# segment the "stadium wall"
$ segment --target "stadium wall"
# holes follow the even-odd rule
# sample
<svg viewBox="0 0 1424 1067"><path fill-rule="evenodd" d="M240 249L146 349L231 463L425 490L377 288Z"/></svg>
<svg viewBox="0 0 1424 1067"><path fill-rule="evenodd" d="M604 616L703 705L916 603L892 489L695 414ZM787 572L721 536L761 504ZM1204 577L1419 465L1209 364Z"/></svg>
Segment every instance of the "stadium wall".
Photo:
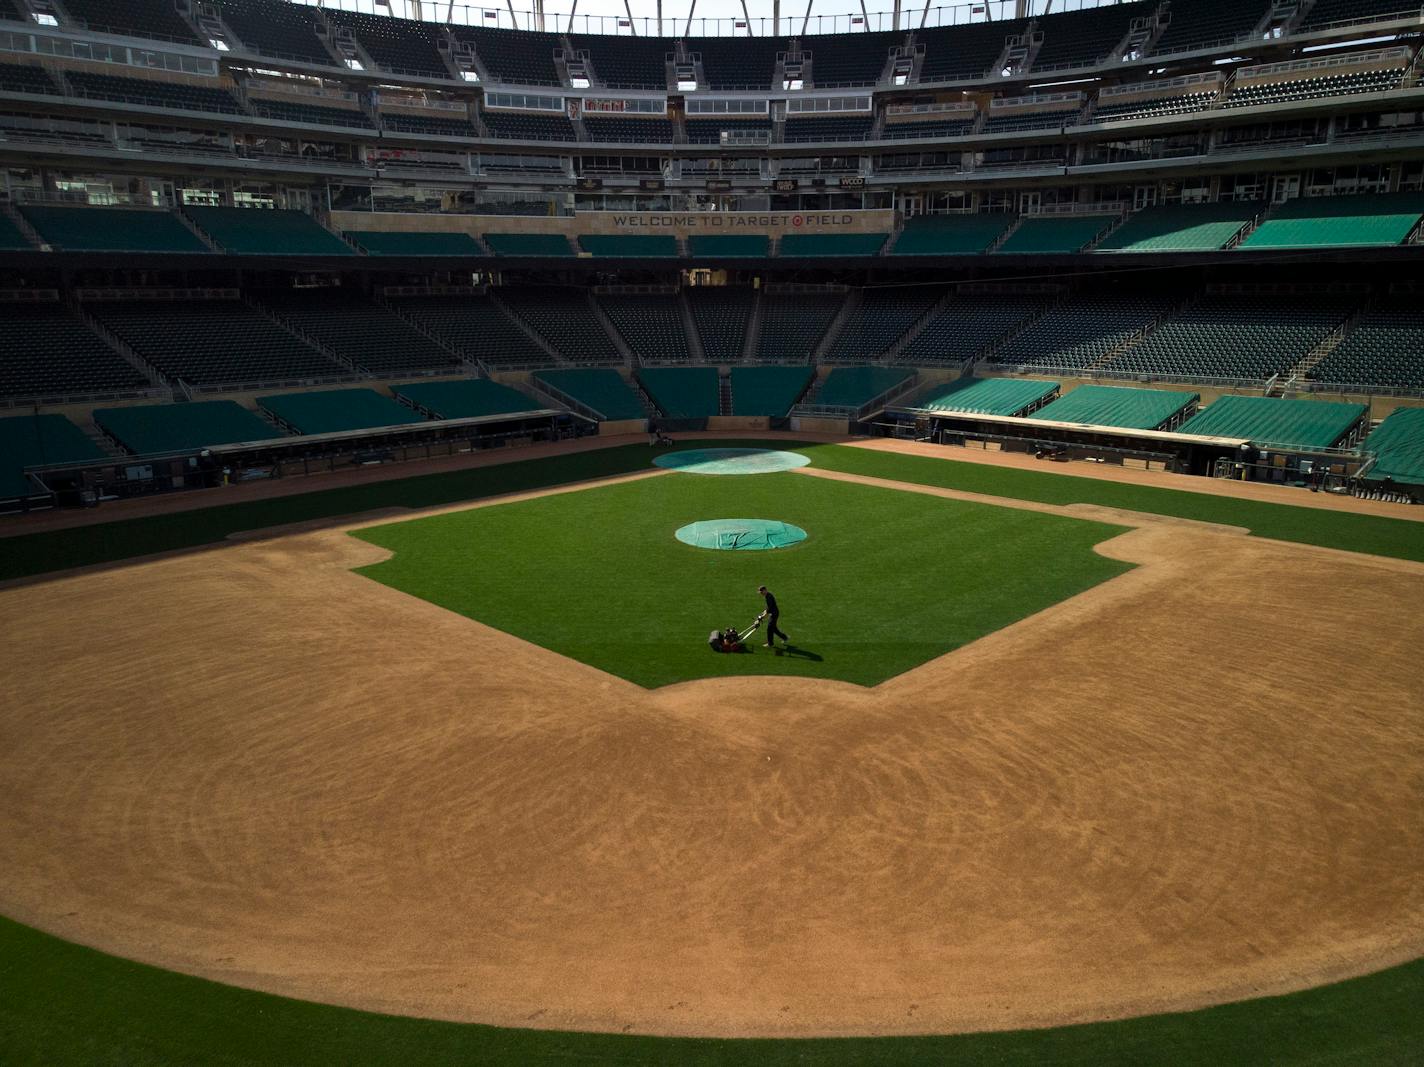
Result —
<svg viewBox="0 0 1424 1067"><path fill-rule="evenodd" d="M390 232L461 232L475 237L487 233L522 233L561 234L572 237L588 235L633 236L767 235L776 236L791 233L890 233L896 229L896 213L890 209L867 210L735 212L582 212L569 216L483 215L336 211L330 216L333 227L342 230Z"/></svg>

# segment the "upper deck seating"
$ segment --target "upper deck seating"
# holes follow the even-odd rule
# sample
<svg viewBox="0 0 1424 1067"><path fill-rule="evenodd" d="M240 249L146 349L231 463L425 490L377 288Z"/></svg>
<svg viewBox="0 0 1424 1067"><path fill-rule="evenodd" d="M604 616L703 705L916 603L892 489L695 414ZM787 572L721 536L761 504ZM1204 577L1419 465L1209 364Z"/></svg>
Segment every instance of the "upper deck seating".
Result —
<svg viewBox="0 0 1424 1067"><path fill-rule="evenodd" d="M423 416L370 388L348 388L258 397L256 402L278 425L292 432L303 435L344 432L420 423L426 421Z"/></svg>
<svg viewBox="0 0 1424 1067"><path fill-rule="evenodd" d="M532 141L576 141L575 128L563 114L531 114L485 110L482 114L483 123L493 138Z"/></svg>
<svg viewBox="0 0 1424 1067"><path fill-rule="evenodd" d="M1095 252L1159 252L1208 251L1220 249L1263 209L1264 204L1253 201L1223 201L1203 204L1160 205L1144 209L1131 216L1096 247Z"/></svg>
<svg viewBox="0 0 1424 1067"><path fill-rule="evenodd" d="M860 142L869 139L874 123L874 116L842 117L838 118L820 117L803 117L794 115L789 117L784 127L784 142L829 142L852 141Z"/></svg>
<svg viewBox="0 0 1424 1067"><path fill-rule="evenodd" d="M46 242L57 249L67 251L131 251L193 253L205 254L211 251L201 240L170 213L162 209L39 206L21 207L21 213Z"/></svg>
<svg viewBox="0 0 1424 1067"><path fill-rule="evenodd" d="M103 431L125 448L136 455L189 452L195 453L204 448L226 444L277 439L284 436L281 431L231 399L169 404L145 405L94 410L93 418Z"/></svg>
<svg viewBox="0 0 1424 1067"><path fill-rule="evenodd" d="M721 144L724 131L731 133L765 133L769 139L772 128L771 120L763 116L738 114L721 116L691 115L685 117L685 125L689 144Z"/></svg>
<svg viewBox="0 0 1424 1067"><path fill-rule="evenodd" d="M346 231L346 236L371 255L423 256L484 256L484 251L470 235L463 233L437 232L353 231Z"/></svg>
<svg viewBox="0 0 1424 1067"><path fill-rule="evenodd" d="M1424 215L1424 192L1297 198L1273 208L1267 218L1245 238L1239 247L1243 249L1332 247L1397 245L1406 239Z"/></svg>
<svg viewBox="0 0 1424 1067"><path fill-rule="evenodd" d="M907 219L904 228L891 247L890 255L970 255L984 253L1015 222L1015 216L1006 214L954 214L950 215L919 215Z"/></svg>
<svg viewBox="0 0 1424 1067"><path fill-rule="evenodd" d="M732 408L730 414L744 416L784 417L805 391L815 374L815 369L807 364L792 366L778 366L766 365L733 367L730 372Z"/></svg>
<svg viewBox="0 0 1424 1067"><path fill-rule="evenodd" d="M350 375L349 370L276 325L251 306L237 300L151 301L99 301L85 306L107 328L167 376L194 385L240 385L248 383L330 379Z"/></svg>
<svg viewBox="0 0 1424 1067"><path fill-rule="evenodd" d="M490 367L522 368L552 365L557 361L530 338L487 294L469 294L402 298L392 302L398 312L411 318L423 330L437 337L448 347Z"/></svg>
<svg viewBox="0 0 1424 1067"><path fill-rule="evenodd" d="M1151 0L1147 2L1121 3L1069 12L1039 16L1036 27L1043 35L1043 42L1033 60L1032 71L1039 72L1065 68L1095 66L1105 62L1126 36L1134 19L1149 16L1156 10L1157 4Z"/></svg>
<svg viewBox="0 0 1424 1067"><path fill-rule="evenodd" d="M457 118L434 115L419 115L392 112L381 115L383 127L386 131L422 136L433 136L467 138L472 138L476 132L468 120L463 115Z"/></svg>
<svg viewBox="0 0 1424 1067"><path fill-rule="evenodd" d="M252 96L249 100L249 106L254 115L294 123L351 128L372 129L371 123L363 112L353 109L324 106L313 102L277 100L271 98Z"/></svg>
<svg viewBox="0 0 1424 1067"><path fill-rule="evenodd" d="M687 38L686 43L689 52L701 55L703 72L708 84L700 87L716 90L734 90L738 89L765 90L772 88L778 53L787 50L788 42L780 37L727 37Z"/></svg>
<svg viewBox="0 0 1424 1067"><path fill-rule="evenodd" d="M1110 97L1107 102L1100 103L1088 117L1079 121L1086 124L1123 121L1191 113L1206 109L1218 95L1215 90L1209 91L1141 98L1123 103L1113 103Z"/></svg>
<svg viewBox="0 0 1424 1067"><path fill-rule="evenodd" d="M1077 107L1024 111L990 110L981 132L990 134L1042 129L1051 130L1076 123L1081 110L1081 106Z"/></svg>
<svg viewBox="0 0 1424 1067"><path fill-rule="evenodd" d="M1424 391L1424 307L1417 295L1402 294L1385 300L1370 308L1357 320L1342 342L1309 372L1309 378L1317 382L1404 392Z"/></svg>
<svg viewBox="0 0 1424 1067"><path fill-rule="evenodd" d="M939 117L927 116L921 119L903 120L885 123L881 137L885 140L893 140L923 138L939 139L966 136L972 132L977 118L977 113L965 116L951 117Z"/></svg>
<svg viewBox="0 0 1424 1067"><path fill-rule="evenodd" d="M1348 23L1362 20L1379 19L1386 16L1399 16L1414 17L1419 12L1406 0L1316 0L1307 13L1299 29L1305 31L1340 23Z"/></svg>
<svg viewBox="0 0 1424 1067"><path fill-rule="evenodd" d="M762 299L762 323L757 345L757 357L763 361L790 362L808 361L845 299L840 293L814 294L766 293Z"/></svg>
<svg viewBox="0 0 1424 1067"><path fill-rule="evenodd" d="M647 294L627 295L601 295L597 300L604 313L631 349L644 362L689 362L691 357L676 295Z"/></svg>
<svg viewBox="0 0 1424 1067"><path fill-rule="evenodd" d="M755 291L746 288L695 286L685 291L692 315L706 358L712 363L729 363L741 360L745 346L746 331L755 303Z"/></svg>
<svg viewBox="0 0 1424 1067"><path fill-rule="evenodd" d="M637 118L607 117L585 114L584 125L592 142L660 143L669 145L674 139L674 130L671 122L662 118Z"/></svg>
<svg viewBox="0 0 1424 1067"><path fill-rule="evenodd" d="M1114 297L1083 296L1070 299L1051 309L990 354L989 362L1057 371L1087 367L1147 328L1171 308L1171 301L1167 297L1119 295Z"/></svg>
<svg viewBox="0 0 1424 1067"><path fill-rule="evenodd" d="M1100 370L1136 375L1262 381L1291 368L1317 346L1349 315L1353 301L1320 295L1292 296L1209 295L1156 327L1146 337L1111 358Z"/></svg>
<svg viewBox="0 0 1424 1067"><path fill-rule="evenodd" d="M920 82L977 80L986 76L1003 51L1007 37L1023 35L1028 26L1028 19L1014 19L916 30L914 40L925 45L926 50L920 73Z"/></svg>
<svg viewBox="0 0 1424 1067"><path fill-rule="evenodd" d="M1019 225L1004 241L996 251L1002 254L1064 254L1078 252L1117 221L1117 216L1103 215L1086 216L1037 216L1023 219Z"/></svg>
<svg viewBox="0 0 1424 1067"><path fill-rule="evenodd" d="M149 108L232 114L242 114L242 108L228 90L216 85L211 87L149 79L132 78L78 71L66 71L64 75L75 95L79 97L117 101Z"/></svg>
<svg viewBox="0 0 1424 1067"><path fill-rule="evenodd" d="M567 237L562 234L520 233L485 233L482 239L494 254L504 256L567 256L572 257L575 253Z"/></svg>
<svg viewBox="0 0 1424 1067"><path fill-rule="evenodd" d="M224 249L230 253L264 255L355 255L354 250L321 226L310 216L301 211L243 208L189 206L184 209L197 225Z"/></svg>
<svg viewBox="0 0 1424 1067"><path fill-rule="evenodd" d="M1152 55L1193 51L1227 44L1247 37L1263 19L1270 5L1266 0L1171 0L1167 14L1171 20L1151 50Z"/></svg>
<svg viewBox="0 0 1424 1067"><path fill-rule="evenodd" d="M841 257L878 255L889 235L883 233L821 234L792 233L780 239L779 256L784 257Z"/></svg>
<svg viewBox="0 0 1424 1067"><path fill-rule="evenodd" d="M1035 294L999 294L965 293L955 295L896 358L897 362L910 365L949 364L959 363L981 354L987 347L1017 331L1043 310L1048 298Z"/></svg>
<svg viewBox="0 0 1424 1067"><path fill-rule="evenodd" d="M4 63L0 67L0 92L21 93L36 95L60 95L60 91L44 69L38 66Z"/></svg>
<svg viewBox="0 0 1424 1067"><path fill-rule="evenodd" d="M529 287L503 289L499 295L506 305L562 355L574 362L611 365L624 363L624 358L594 313L585 290L550 287Z"/></svg>
<svg viewBox="0 0 1424 1067"><path fill-rule="evenodd" d="M439 27L431 23L372 14L364 14L333 8L325 8L326 16L333 24L349 28L369 56L386 71L449 79L452 75L437 47L440 32Z"/></svg>
<svg viewBox="0 0 1424 1067"><path fill-rule="evenodd" d="M891 49L904 43L907 36L904 32L886 31L807 35L800 38L802 50L810 53L812 77L815 87L820 88L842 86L874 86L879 82L888 62Z"/></svg>
<svg viewBox="0 0 1424 1067"><path fill-rule="evenodd" d="M392 391L399 398L432 418L445 419L473 418L546 409L548 405L510 387L486 378L446 381L429 381L393 386Z"/></svg>
<svg viewBox="0 0 1424 1067"><path fill-rule="evenodd" d="M222 21L246 49L264 55L325 66L337 66L336 61L318 38L315 28L316 9L286 0L214 0Z"/></svg>
<svg viewBox="0 0 1424 1067"><path fill-rule="evenodd" d="M609 88L664 90L669 88L666 70L666 56L673 51L674 41L666 38L575 34L569 36L575 52L588 51L598 83Z"/></svg>
<svg viewBox="0 0 1424 1067"><path fill-rule="evenodd" d="M196 45L201 43L187 23L178 15L172 4L153 0L65 0L64 9L71 19L81 22L92 31Z"/></svg>
<svg viewBox="0 0 1424 1067"><path fill-rule="evenodd" d="M104 342L64 305L56 303L8 303L0 308L0 395L12 398L131 393L147 388L150 382Z"/></svg>
<svg viewBox="0 0 1424 1067"><path fill-rule="evenodd" d="M890 348L912 325L926 314L944 294L942 289L930 287L892 287L865 290L859 303L850 313L824 357L827 362L858 361L872 358Z"/></svg>
<svg viewBox="0 0 1424 1067"><path fill-rule="evenodd" d="M422 334L389 308L368 302L361 294L333 288L279 290L261 294L260 298L282 321L319 342L353 364L378 376L391 376L425 370L434 371L454 370L459 364L459 358Z"/></svg>
<svg viewBox="0 0 1424 1067"><path fill-rule="evenodd" d="M1229 94L1222 106L1229 109L1264 104L1311 100L1334 96L1352 95L1384 91L1398 88L1406 69L1402 66L1398 68L1364 70L1347 73L1239 84Z"/></svg>
<svg viewBox="0 0 1424 1067"><path fill-rule="evenodd" d="M450 25L449 30L460 41L473 44L488 75L496 82L536 86L559 86L563 85L553 60L554 50L563 48L562 37L557 33L544 33L506 29Z"/></svg>

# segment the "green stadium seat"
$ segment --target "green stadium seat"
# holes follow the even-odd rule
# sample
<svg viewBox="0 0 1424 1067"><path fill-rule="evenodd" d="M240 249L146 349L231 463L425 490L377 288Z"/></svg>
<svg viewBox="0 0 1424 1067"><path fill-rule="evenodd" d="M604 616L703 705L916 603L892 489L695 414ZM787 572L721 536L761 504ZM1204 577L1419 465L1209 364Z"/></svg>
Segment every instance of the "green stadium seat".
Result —
<svg viewBox="0 0 1424 1067"><path fill-rule="evenodd" d="M311 338L364 371L388 377L420 371L451 372L459 368L460 358L427 337L389 308L366 300L361 294L338 288L274 290L259 294L262 303L291 328Z"/></svg>
<svg viewBox="0 0 1424 1067"><path fill-rule="evenodd" d="M392 392L418 410L438 419L455 419L491 416L546 409L549 405L536 400L513 388L488 379L463 379L454 381L429 381L393 386Z"/></svg>
<svg viewBox="0 0 1424 1067"><path fill-rule="evenodd" d="M392 301L398 312L416 322L420 327L469 359L480 361L488 367L523 368L553 365L557 360L536 343L487 294L468 294L400 298Z"/></svg>
<svg viewBox="0 0 1424 1067"><path fill-rule="evenodd" d="M1245 250L1397 245L1404 241L1424 216L1424 192L1298 198L1277 206L1237 248Z"/></svg>
<svg viewBox="0 0 1424 1067"><path fill-rule="evenodd" d="M684 291L707 359L715 363L731 363L741 359L745 348L746 330L755 306L755 293L752 289L713 286L695 286Z"/></svg>
<svg viewBox="0 0 1424 1067"><path fill-rule="evenodd" d="M94 422L107 434L136 456L178 452L195 452L206 447L252 441L271 440L284 436L281 431L230 399L187 403L96 409L93 413Z"/></svg>
<svg viewBox="0 0 1424 1067"><path fill-rule="evenodd" d="M762 299L762 323L757 345L757 359L774 362L798 362L809 361L815 348L844 302L842 294L798 294L766 293Z"/></svg>
<svg viewBox="0 0 1424 1067"><path fill-rule="evenodd" d="M1049 298L1038 294L961 293L955 295L896 357L897 362L909 365L957 364L981 354L990 346L1015 333L1044 310Z"/></svg>
<svg viewBox="0 0 1424 1067"><path fill-rule="evenodd" d="M189 206L183 209L200 228L225 250L232 253L258 255L356 255L355 251L316 222L312 217L301 211L250 208Z"/></svg>
<svg viewBox="0 0 1424 1067"><path fill-rule="evenodd" d="M500 298L510 310L526 323L567 359L576 363L614 365L623 364L625 360L590 306L586 290L554 287L509 287L500 290Z"/></svg>
<svg viewBox="0 0 1424 1067"><path fill-rule="evenodd" d="M46 242L57 249L67 251L113 251L160 252L208 254L211 250L179 220L164 209L89 207L58 207L25 205L20 208L21 213Z"/></svg>
<svg viewBox="0 0 1424 1067"><path fill-rule="evenodd" d="M427 421L421 415L370 388L352 388L257 397L257 405L279 424L292 432L304 435L331 433L413 424Z"/></svg>
<svg viewBox="0 0 1424 1067"><path fill-rule="evenodd" d="M841 329L823 357L826 362L863 361L885 352L915 323L931 310L944 294L944 290L932 287L891 287L864 290L860 301L848 315Z"/></svg>
<svg viewBox="0 0 1424 1067"><path fill-rule="evenodd" d="M1019 225L995 251L1000 254L1065 254L1078 252L1115 223L1117 217L1108 215L1087 216L1038 216L1023 219Z"/></svg>
<svg viewBox="0 0 1424 1067"><path fill-rule="evenodd" d="M1348 389L1389 390L1409 393L1424 392L1424 309L1416 295L1399 295L1370 308L1354 321L1344 340L1310 370L1308 377L1314 382Z"/></svg>
<svg viewBox="0 0 1424 1067"><path fill-rule="evenodd" d="M1083 296L1070 298L1052 308L991 352L987 358L990 363L1056 372L1081 369L1094 363L1147 328L1172 308L1171 298L1161 296L1136 296L1125 293L1117 297Z"/></svg>
<svg viewBox="0 0 1424 1067"><path fill-rule="evenodd" d="M65 463L81 463L104 460L105 454L81 429L60 414L44 414L0 418L0 501L37 495L39 490L22 474L25 467Z"/></svg>
<svg viewBox="0 0 1424 1067"><path fill-rule="evenodd" d="M965 377L946 383L935 383L915 402L915 406L932 410L1008 416L1026 415L1058 391L1060 383L1016 378L990 378L980 379Z"/></svg>
<svg viewBox="0 0 1424 1067"><path fill-rule="evenodd" d="M1105 238L1093 251L1134 253L1145 252L1213 251L1223 248L1237 233L1263 210L1265 205L1256 201L1224 201L1215 203L1154 206L1141 210Z"/></svg>
<svg viewBox="0 0 1424 1067"><path fill-rule="evenodd" d="M612 294L596 297L598 304L628 346L644 362L691 362L691 356L678 299L674 294Z"/></svg>
<svg viewBox="0 0 1424 1067"><path fill-rule="evenodd" d="M67 307L57 302L0 304L0 396L12 398L60 398L67 396L118 395L140 393L151 383L97 335Z"/></svg>
<svg viewBox="0 0 1424 1067"><path fill-rule="evenodd" d="M370 255L413 256L483 256L485 252L472 236L464 233L426 232L347 231L346 235Z"/></svg>
<svg viewBox="0 0 1424 1067"><path fill-rule="evenodd" d="M871 365L857 366L839 366L832 369L821 383L810 403L818 407L842 408L857 410L914 376L914 371L906 368Z"/></svg>
<svg viewBox="0 0 1424 1067"><path fill-rule="evenodd" d="M949 215L919 215L907 220L903 229L891 248L891 255L972 255L984 253L1015 222L1015 216L1002 214L953 214Z"/></svg>

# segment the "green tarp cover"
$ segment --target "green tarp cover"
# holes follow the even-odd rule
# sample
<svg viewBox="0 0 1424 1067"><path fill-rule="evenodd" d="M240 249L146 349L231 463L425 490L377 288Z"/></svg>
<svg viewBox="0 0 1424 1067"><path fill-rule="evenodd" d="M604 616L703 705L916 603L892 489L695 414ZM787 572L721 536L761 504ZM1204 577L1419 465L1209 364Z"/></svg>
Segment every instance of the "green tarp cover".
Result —
<svg viewBox="0 0 1424 1067"><path fill-rule="evenodd" d="M426 420L421 415L370 389L356 388L267 396L257 398L258 405L304 435L337 432L418 423Z"/></svg>
<svg viewBox="0 0 1424 1067"><path fill-rule="evenodd" d="M1367 478L1381 480L1388 477L1399 483L1424 484L1424 408L1398 408L1380 424L1365 442L1365 449L1376 454L1376 463L1366 474Z"/></svg>
<svg viewBox="0 0 1424 1067"><path fill-rule="evenodd" d="M33 484L21 474L24 467L104 459L104 453L76 426L61 414L45 414L0 418L0 500L32 495L36 491Z"/></svg>
<svg viewBox="0 0 1424 1067"><path fill-rule="evenodd" d="M617 371L610 369L568 369L564 370L545 370L537 372L534 377L588 407L610 421L647 418L647 413L637 395Z"/></svg>
<svg viewBox="0 0 1424 1067"><path fill-rule="evenodd" d="M962 378L930 390L916 406L937 410L1008 416L1015 416L1058 389L1059 383L1028 379L994 378L978 379Z"/></svg>
<svg viewBox="0 0 1424 1067"><path fill-rule="evenodd" d="M282 432L230 399L188 403L97 409L93 413L94 421L128 449L139 455L194 450L215 445L260 440L269 440L283 436Z"/></svg>
<svg viewBox="0 0 1424 1067"><path fill-rule="evenodd" d="M457 381L423 382L394 386L392 391L445 419L466 418L543 409L547 406L508 386L486 379L467 379Z"/></svg>
<svg viewBox="0 0 1424 1067"><path fill-rule="evenodd" d="M711 367L678 367L674 368L643 368L638 373L638 377L648 394L663 414L670 418L700 418L718 415L720 403L718 370Z"/></svg>
<svg viewBox="0 0 1424 1067"><path fill-rule="evenodd" d="M905 368L878 366L850 366L833 368L822 383L815 400L816 405L839 407L858 408L913 375L914 371Z"/></svg>
<svg viewBox="0 0 1424 1067"><path fill-rule="evenodd" d="M1033 413L1029 418L1095 425L1155 430L1199 397L1197 393L1115 387L1088 384L1076 388Z"/></svg>
<svg viewBox="0 0 1424 1067"><path fill-rule="evenodd" d="M1336 444L1366 412L1366 405L1345 403L1250 396L1223 396L1178 428L1178 433L1248 439L1255 443L1307 447L1330 447Z"/></svg>
<svg viewBox="0 0 1424 1067"><path fill-rule="evenodd" d="M786 415L808 384L814 373L814 368L809 365L792 366L761 366L733 367L730 373L732 392L732 414L742 416L760 416L781 417Z"/></svg>

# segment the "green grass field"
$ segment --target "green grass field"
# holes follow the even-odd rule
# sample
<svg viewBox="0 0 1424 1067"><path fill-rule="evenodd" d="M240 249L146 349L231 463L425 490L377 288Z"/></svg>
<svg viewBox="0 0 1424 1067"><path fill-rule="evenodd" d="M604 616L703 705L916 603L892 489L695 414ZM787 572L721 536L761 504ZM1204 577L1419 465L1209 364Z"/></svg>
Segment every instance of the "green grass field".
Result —
<svg viewBox="0 0 1424 1067"><path fill-rule="evenodd" d="M784 473L729 477L676 474L368 528L354 535L397 553L391 560L361 569L361 574L649 688L704 677L740 674L795 674L874 685L1131 568L1092 552L1092 546L1123 531L1122 527ZM676 540L673 531L700 518L772 517L803 527L810 537L799 545L768 552L728 552L691 547ZM792 648L772 655L755 635L750 654L718 655L706 648L706 636L713 627L748 624L762 606L755 589L765 583L776 593Z"/></svg>
<svg viewBox="0 0 1424 1067"><path fill-rule="evenodd" d="M727 1041L561 1033L461 1025L365 1013L255 993L145 966L83 948L0 918L0 1065L379 1064L562 1063L663 1064L914 1064L951 1062L1005 1064L1417 1064L1424 1039L1424 959L1363 978L1283 997L1241 1002L1203 1011L1048 1030L940 1037L847 1040ZM231 533L391 507L430 507L645 469L652 455L646 446L636 445L496 467L415 477L277 499L0 540L0 579L25 577L88 564L115 563L144 554L215 546ZM963 462L881 454L835 445L798 445L818 466L914 483L1058 504L1080 502L1248 527L1254 535L1424 561L1424 524L1215 497L1176 490L1108 483L1055 471L1015 471ZM793 624L812 598L783 589L786 629L810 650L813 642ZM738 576L726 582L733 619L755 613L756 599ZM840 666L833 648L822 640L823 663ZM697 642L718 619L704 621L699 603ZM800 585L789 573L760 580ZM785 506L766 516L797 521ZM810 518L804 524L815 539L825 534ZM779 669L801 670L785 658ZM970 515L955 505L944 514Z"/></svg>

